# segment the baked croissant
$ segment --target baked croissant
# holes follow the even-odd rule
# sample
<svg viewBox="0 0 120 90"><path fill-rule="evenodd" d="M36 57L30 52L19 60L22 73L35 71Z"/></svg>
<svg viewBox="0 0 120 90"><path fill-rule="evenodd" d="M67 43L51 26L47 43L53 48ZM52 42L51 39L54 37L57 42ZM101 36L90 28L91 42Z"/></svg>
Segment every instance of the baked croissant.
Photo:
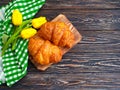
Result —
<svg viewBox="0 0 120 90"><path fill-rule="evenodd" d="M51 43L50 41L42 39L42 38L37 35L33 36L32 39L31 37L29 41L28 48L29 52L32 57L35 63L36 62L38 64L43 65L47 65L51 63L56 63L60 61L62 57L62 53L61 49L58 49L60 48L56 46Z"/></svg>
<svg viewBox="0 0 120 90"><path fill-rule="evenodd" d="M73 45L74 40L74 36L72 32L70 31L68 26L63 22L48 22L43 25L42 26L40 30L38 31L38 35L46 40L49 40L50 41L55 45L62 47L66 47L71 48Z"/></svg>
<svg viewBox="0 0 120 90"><path fill-rule="evenodd" d="M81 36L77 30L70 22L65 16L60 14L61 15L59 15L54 19L50 22L48 22L41 26L40 30L38 30L37 34L34 36L30 38L28 45L28 49L30 57L30 59L32 62L37 68L37 69L42 70L46 70L49 66L50 68L51 64L59 62L62 58L62 54L63 55L67 52L68 52L70 48L71 48L81 40Z"/></svg>

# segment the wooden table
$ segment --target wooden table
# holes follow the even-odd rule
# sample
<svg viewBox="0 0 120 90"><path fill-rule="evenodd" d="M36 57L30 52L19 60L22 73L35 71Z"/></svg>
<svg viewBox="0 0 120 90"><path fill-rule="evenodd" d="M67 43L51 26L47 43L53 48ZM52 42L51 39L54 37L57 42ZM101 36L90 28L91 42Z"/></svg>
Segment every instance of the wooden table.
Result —
<svg viewBox="0 0 120 90"><path fill-rule="evenodd" d="M28 73L25 77L10 88L5 85L0 86L0 90L120 90L120 1L118 0L47 0L46 3L41 10L37 13L36 17L41 16L45 16L50 20L57 16L57 15L61 13L66 15L73 24L79 31L82 35L83 36L82 41L73 48L66 54L63 57L62 61L59 63L54 65L44 72L41 72L36 69L31 62L29 62ZM3 0L1 1L0 2L0 6L7 3L13 0Z"/></svg>

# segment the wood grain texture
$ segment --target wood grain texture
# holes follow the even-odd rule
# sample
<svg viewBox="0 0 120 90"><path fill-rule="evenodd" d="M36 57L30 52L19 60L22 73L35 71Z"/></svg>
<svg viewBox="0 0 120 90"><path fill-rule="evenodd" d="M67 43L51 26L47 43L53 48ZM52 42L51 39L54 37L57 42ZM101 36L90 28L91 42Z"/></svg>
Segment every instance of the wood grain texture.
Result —
<svg viewBox="0 0 120 90"><path fill-rule="evenodd" d="M118 0L73 0L75 1L71 0L46 0L46 5L45 3L44 9L52 10L53 9L54 10L55 9L59 10L60 9L68 10L66 9L79 10L77 9L81 10L85 10L87 9L90 10L88 9L93 10L91 9L96 10L94 9L99 10L103 9L101 10L108 9L120 9L120 1ZM13 0L1 0L0 6L4 4L6 4L11 1Z"/></svg>
<svg viewBox="0 0 120 90"><path fill-rule="evenodd" d="M117 0L73 0L75 1L71 0L58 0L54 1L52 0L48 0L45 6L45 9L85 9L83 10L88 9L119 9L120 8L119 5L120 7L120 2ZM52 5L54 6L51 6Z"/></svg>
<svg viewBox="0 0 120 90"><path fill-rule="evenodd" d="M48 20L51 20L59 14L61 13L66 15L68 18L78 30L81 34L83 37L81 42L71 49L68 53L64 55L62 60L60 63L53 65L48 69L44 72L38 71L29 60L28 72L27 76L26 76L10 88L5 85L0 86L0 90L54 90L120 90L120 1L118 0L47 0L45 5L43 7L37 14L35 17L42 16L46 16ZM1 0L0 2L0 6L4 4L4 5L8 3L8 2L12 0Z"/></svg>
<svg viewBox="0 0 120 90"><path fill-rule="evenodd" d="M120 10L73 10L75 9L71 10L57 10L57 13L56 11L55 13L56 9L55 11L53 10L44 10L42 9L38 15L35 16L37 17L41 15L42 16L47 16L48 18L48 20L50 20L57 16L60 13L65 14L76 27L77 28L81 30L96 30L94 31L99 30L119 30L120 28Z"/></svg>

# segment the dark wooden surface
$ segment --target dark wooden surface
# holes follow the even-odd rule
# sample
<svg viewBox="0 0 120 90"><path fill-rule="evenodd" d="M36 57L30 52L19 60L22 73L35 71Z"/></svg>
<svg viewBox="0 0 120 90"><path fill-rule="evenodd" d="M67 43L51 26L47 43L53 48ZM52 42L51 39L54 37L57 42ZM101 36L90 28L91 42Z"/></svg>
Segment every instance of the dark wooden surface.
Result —
<svg viewBox="0 0 120 90"><path fill-rule="evenodd" d="M47 0L46 3L41 10L37 13L36 17L41 16L45 16L50 20L54 18L56 16L61 13L65 14L82 35L83 37L82 41L73 48L66 54L63 57L62 61L58 64L54 65L44 72L41 72L36 69L31 62L29 62L28 73L24 78L10 88L5 85L0 86L0 90L120 90L120 0ZM0 6L7 4L7 3L12 0L1 0L0 2Z"/></svg>

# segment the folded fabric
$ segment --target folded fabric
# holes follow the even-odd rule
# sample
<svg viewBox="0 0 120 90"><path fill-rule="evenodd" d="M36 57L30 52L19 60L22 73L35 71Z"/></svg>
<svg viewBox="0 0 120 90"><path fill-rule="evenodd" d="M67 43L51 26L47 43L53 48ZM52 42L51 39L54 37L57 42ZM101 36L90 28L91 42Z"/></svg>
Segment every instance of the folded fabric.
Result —
<svg viewBox="0 0 120 90"><path fill-rule="evenodd" d="M2 42L2 38L1 38L4 33L10 36L12 31L13 26L11 22L11 19L12 11L16 9L19 9L23 16L23 20L25 20L33 18L34 16L42 6L45 2L45 0L13 0L13 1L9 3L9 4L5 6L0 8L0 82L1 84L6 82L7 86L11 86L25 76L27 72L28 60L28 49L27 51L28 40L19 39L16 46L15 51L12 51L10 45L9 46L9 47L5 52L4 56L1 57L2 45L3 45Z"/></svg>

